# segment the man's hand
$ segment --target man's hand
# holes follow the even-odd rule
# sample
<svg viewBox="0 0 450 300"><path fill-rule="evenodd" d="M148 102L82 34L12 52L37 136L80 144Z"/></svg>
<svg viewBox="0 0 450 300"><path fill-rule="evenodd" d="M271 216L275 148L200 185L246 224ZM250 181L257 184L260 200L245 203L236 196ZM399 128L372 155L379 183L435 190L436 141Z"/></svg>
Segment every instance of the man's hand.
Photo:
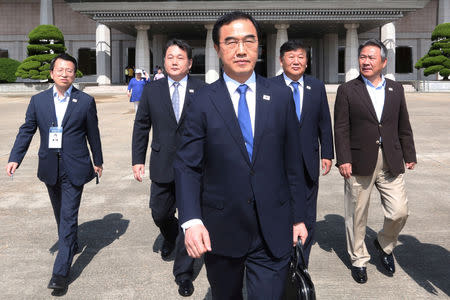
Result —
<svg viewBox="0 0 450 300"><path fill-rule="evenodd" d="M127 90L127 96L130 97L131 97L131 90Z"/></svg>
<svg viewBox="0 0 450 300"><path fill-rule="evenodd" d="M16 162L9 162L6 166L6 171L7 175L11 177L15 172L18 166L18 163Z"/></svg>
<svg viewBox="0 0 450 300"><path fill-rule="evenodd" d="M407 169L412 170L414 170L416 163L414 162L406 162L405 164Z"/></svg>
<svg viewBox="0 0 450 300"><path fill-rule="evenodd" d="M351 163L345 163L339 166L339 171L342 176L347 179L351 177L352 173L352 167Z"/></svg>
<svg viewBox="0 0 450 300"><path fill-rule="evenodd" d="M322 175L326 175L330 172L332 163L333 162L329 159L322 159L322 171L323 171Z"/></svg>
<svg viewBox="0 0 450 300"><path fill-rule="evenodd" d="M98 166L94 166L94 170L98 175L99 179L102 175L103 168L102 165Z"/></svg>
<svg viewBox="0 0 450 300"><path fill-rule="evenodd" d="M212 250L210 241L209 234L205 226L201 224L197 224L188 228L185 232L185 244L188 255L194 258L199 258L205 253Z"/></svg>
<svg viewBox="0 0 450 300"><path fill-rule="evenodd" d="M136 164L135 166L134 164L132 168L133 170L134 177L137 181L142 182L142 175L146 174L145 173L145 168L144 164Z"/></svg>
<svg viewBox="0 0 450 300"><path fill-rule="evenodd" d="M308 234L305 224L302 222L300 223L298 223L294 224L293 229L293 246L294 248L297 243L298 239L299 236L301 240L303 245L305 244Z"/></svg>

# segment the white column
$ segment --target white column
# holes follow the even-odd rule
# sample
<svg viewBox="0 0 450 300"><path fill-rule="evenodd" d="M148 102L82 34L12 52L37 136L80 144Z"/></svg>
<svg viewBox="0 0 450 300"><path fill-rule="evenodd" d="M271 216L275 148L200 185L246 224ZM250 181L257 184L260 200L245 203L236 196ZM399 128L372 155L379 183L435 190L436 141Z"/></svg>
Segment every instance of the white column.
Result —
<svg viewBox="0 0 450 300"><path fill-rule="evenodd" d="M279 49L276 49L276 34L274 34L268 33L266 37L267 63L266 61L267 69L267 76L268 78L272 77L276 75L275 66L279 66Z"/></svg>
<svg viewBox="0 0 450 300"><path fill-rule="evenodd" d="M275 28L277 29L276 39L275 46L275 52L278 53L281 46L283 44L288 41L288 36L287 29L289 28L289 24L275 24ZM275 59L274 64L275 75L280 75L283 71L278 59Z"/></svg>
<svg viewBox="0 0 450 300"><path fill-rule="evenodd" d="M159 34L155 34L154 33L152 42L153 62L153 68L157 65L161 67L165 66L164 65L164 55L163 51L166 43L167 41L167 36L165 35Z"/></svg>
<svg viewBox="0 0 450 300"><path fill-rule="evenodd" d="M52 0L40 0L40 24L43 25L53 25L53 7Z"/></svg>
<svg viewBox="0 0 450 300"><path fill-rule="evenodd" d="M438 24L447 23L449 23L450 21L450 1L448 0L439 0L438 13Z"/></svg>
<svg viewBox="0 0 450 300"><path fill-rule="evenodd" d="M385 70L385 77L395 81L395 57L396 37L395 24L392 22L386 24L381 27L381 33L380 31L381 40L387 49L387 64Z"/></svg>
<svg viewBox="0 0 450 300"><path fill-rule="evenodd" d="M329 33L324 35L324 81L327 83L338 83L338 33Z"/></svg>
<svg viewBox="0 0 450 300"><path fill-rule="evenodd" d="M346 36L345 60L345 72L346 70L345 78L345 82L349 81L359 76L358 52L359 41L358 40L357 28L359 27L359 24L344 24L345 28L347 29Z"/></svg>
<svg viewBox="0 0 450 300"><path fill-rule="evenodd" d="M111 37L110 28L107 26L98 22L97 21L96 28L96 57L97 79L97 83L100 85L106 85L111 84Z"/></svg>
<svg viewBox="0 0 450 300"><path fill-rule="evenodd" d="M148 30L150 29L150 25L136 25L135 27L137 30L137 36L135 50L136 48L135 67L137 68L147 70L145 71L150 72L150 54L148 34Z"/></svg>
<svg viewBox="0 0 450 300"><path fill-rule="evenodd" d="M205 49L205 83L211 83L219 79L220 66L220 62L216 52L212 38L212 34L213 24L206 24L205 27L207 29L207 33Z"/></svg>

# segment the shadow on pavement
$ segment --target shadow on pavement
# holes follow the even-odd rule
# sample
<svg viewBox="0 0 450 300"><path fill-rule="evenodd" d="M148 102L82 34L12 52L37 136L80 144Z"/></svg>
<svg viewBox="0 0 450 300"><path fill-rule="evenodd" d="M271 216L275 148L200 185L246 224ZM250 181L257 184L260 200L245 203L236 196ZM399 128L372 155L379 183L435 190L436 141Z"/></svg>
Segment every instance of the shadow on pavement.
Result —
<svg viewBox="0 0 450 300"><path fill-rule="evenodd" d="M397 246L394 250L395 258L397 262L407 274L429 293L437 295L439 293L434 286L440 289L448 296L450 296L450 273L449 269L450 265L450 252L442 246L425 243L421 243L416 237L409 235L400 235L399 240L402 244Z"/></svg>
<svg viewBox="0 0 450 300"><path fill-rule="evenodd" d="M112 243L127 231L129 220L123 219L123 215L119 213L112 213L105 216L101 219L85 222L78 227L78 245L80 254L72 265L70 273L70 277L69 284L76 280L85 268L99 251ZM50 252L54 253L57 249L57 241L49 250Z"/></svg>

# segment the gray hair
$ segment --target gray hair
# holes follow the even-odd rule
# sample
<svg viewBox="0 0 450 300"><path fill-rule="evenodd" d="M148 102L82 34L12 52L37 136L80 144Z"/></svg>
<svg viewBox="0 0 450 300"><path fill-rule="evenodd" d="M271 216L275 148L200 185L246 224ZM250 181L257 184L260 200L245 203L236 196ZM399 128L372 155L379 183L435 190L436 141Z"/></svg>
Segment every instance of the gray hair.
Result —
<svg viewBox="0 0 450 300"><path fill-rule="evenodd" d="M363 48L367 46L375 46L379 48L380 48L381 54L381 60L384 61L386 60L387 56L387 49L386 47L380 40L376 39L371 39L367 40L360 45L358 49L358 58Z"/></svg>

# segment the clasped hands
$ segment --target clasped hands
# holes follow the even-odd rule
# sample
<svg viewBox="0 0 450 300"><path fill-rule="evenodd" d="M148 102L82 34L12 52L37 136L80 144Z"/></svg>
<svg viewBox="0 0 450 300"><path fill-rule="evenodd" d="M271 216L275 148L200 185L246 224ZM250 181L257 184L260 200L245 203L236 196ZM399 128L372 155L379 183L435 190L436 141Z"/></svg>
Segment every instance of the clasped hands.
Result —
<svg viewBox="0 0 450 300"><path fill-rule="evenodd" d="M205 226L201 224L197 224L188 228L185 232L185 244L188 255L194 258L200 258L205 252L212 251L210 238L209 233ZM308 235L306 227L303 223L296 223L293 227L293 247L295 246L299 236L303 244L304 244Z"/></svg>

